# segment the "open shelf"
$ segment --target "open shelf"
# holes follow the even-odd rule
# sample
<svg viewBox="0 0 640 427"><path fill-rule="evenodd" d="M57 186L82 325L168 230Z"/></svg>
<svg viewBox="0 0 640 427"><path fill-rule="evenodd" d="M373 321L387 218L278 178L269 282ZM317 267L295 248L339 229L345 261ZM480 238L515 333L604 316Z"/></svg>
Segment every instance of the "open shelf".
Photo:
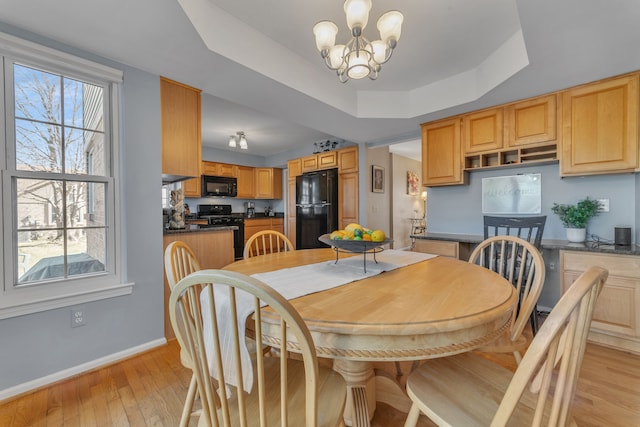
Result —
<svg viewBox="0 0 640 427"><path fill-rule="evenodd" d="M543 164L557 162L557 145L555 144L549 144L531 147L515 148L499 150L483 153L467 155L464 158L464 167L465 171L500 168L507 167L514 167L526 164L538 163Z"/></svg>

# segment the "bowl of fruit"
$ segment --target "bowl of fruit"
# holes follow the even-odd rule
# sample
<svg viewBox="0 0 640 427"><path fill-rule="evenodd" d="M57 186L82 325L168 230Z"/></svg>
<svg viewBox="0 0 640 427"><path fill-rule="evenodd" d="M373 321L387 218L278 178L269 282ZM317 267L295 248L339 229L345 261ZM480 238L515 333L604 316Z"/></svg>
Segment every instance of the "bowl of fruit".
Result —
<svg viewBox="0 0 640 427"><path fill-rule="evenodd" d="M334 248L347 252L361 253L382 250L382 246L393 242L393 240L386 237L386 234L381 230L375 230L364 227L359 224L353 223L348 225L343 229L339 230L335 230L329 234L325 234L319 237L320 241Z"/></svg>

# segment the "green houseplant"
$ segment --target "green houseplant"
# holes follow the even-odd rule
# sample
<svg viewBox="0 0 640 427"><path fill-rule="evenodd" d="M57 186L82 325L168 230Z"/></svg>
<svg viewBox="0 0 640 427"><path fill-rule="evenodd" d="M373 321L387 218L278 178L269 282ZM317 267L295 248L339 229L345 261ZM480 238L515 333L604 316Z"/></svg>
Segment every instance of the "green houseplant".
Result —
<svg viewBox="0 0 640 427"><path fill-rule="evenodd" d="M560 219L567 230L567 239L571 242L584 242L586 237L586 228L589 221L594 216L598 215L601 203L597 200L591 199L587 197L573 205L567 204L561 204L555 203L551 209Z"/></svg>

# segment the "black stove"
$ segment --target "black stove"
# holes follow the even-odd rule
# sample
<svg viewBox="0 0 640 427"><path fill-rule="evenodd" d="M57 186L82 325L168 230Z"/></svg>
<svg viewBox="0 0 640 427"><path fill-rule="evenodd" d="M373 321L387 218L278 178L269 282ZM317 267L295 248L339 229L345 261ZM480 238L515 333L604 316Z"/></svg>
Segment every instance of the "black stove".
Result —
<svg viewBox="0 0 640 427"><path fill-rule="evenodd" d="M232 205L219 205L205 204L203 205L198 205L198 210L197 217L200 219L207 219L209 224L198 226L201 228L207 228L231 226L236 226L238 230L234 230L234 245L235 259L242 259L244 247L244 214L240 213L232 213Z"/></svg>

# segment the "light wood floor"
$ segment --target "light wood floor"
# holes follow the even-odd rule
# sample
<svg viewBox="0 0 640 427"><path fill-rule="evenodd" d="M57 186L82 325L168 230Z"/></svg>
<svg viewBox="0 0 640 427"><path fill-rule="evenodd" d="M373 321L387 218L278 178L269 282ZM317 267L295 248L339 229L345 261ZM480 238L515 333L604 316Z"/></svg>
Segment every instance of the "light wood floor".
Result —
<svg viewBox="0 0 640 427"><path fill-rule="evenodd" d="M167 345L127 360L56 384L24 396L0 403L0 427L42 426L177 426L190 378L190 372L180 365L178 344L174 341ZM578 386L573 413L579 426L584 427L600 426L613 427L640 426L640 357L594 345L588 344ZM374 427L394 427L403 426L405 415L385 405L379 405L373 420ZM377 368L395 372L394 364L379 364ZM422 416L419 426L423 427L434 425ZM513 366L512 358L506 357L498 360L507 365ZM193 419L190 426L195 426L197 422Z"/></svg>

